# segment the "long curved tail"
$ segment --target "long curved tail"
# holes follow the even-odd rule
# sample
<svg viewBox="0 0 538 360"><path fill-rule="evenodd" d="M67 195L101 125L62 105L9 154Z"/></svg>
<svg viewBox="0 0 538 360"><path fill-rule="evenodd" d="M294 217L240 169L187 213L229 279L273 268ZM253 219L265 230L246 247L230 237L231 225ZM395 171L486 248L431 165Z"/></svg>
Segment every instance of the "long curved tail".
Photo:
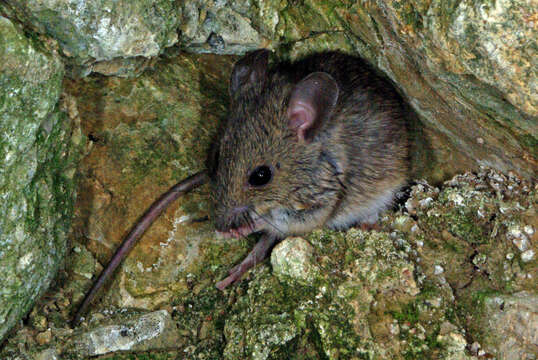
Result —
<svg viewBox="0 0 538 360"><path fill-rule="evenodd" d="M118 248L108 264L92 287L86 295L82 303L78 309L72 321L73 326L77 326L80 322L83 316L101 288L111 276L133 247L140 237L168 206L180 196L204 184L208 181L208 175L205 169L181 181L172 187L151 205L135 224L129 233Z"/></svg>

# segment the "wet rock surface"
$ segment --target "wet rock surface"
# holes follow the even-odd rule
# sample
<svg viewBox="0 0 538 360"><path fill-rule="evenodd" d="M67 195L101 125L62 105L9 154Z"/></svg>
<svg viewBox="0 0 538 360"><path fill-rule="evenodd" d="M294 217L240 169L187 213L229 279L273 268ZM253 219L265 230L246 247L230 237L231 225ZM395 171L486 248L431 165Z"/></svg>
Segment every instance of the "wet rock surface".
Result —
<svg viewBox="0 0 538 360"><path fill-rule="evenodd" d="M6 332L28 312L35 301L50 285L67 252L67 236L73 211L74 193L74 177L78 158L77 143L81 141L76 122L72 124L58 106L64 69L58 55L45 49L41 44L25 37L24 32L8 19L0 17L0 211L0 313L0 340L4 338Z"/></svg>
<svg viewBox="0 0 538 360"><path fill-rule="evenodd" d="M166 358L180 355L190 358L261 359L328 359L365 358L401 359L413 358L444 359L534 359L537 354L536 260L522 261L522 252L513 241L514 236L527 236L529 249L536 250L536 185L524 181L512 174L503 174L484 168L480 172L456 176L438 188L421 181L410 188L410 196L400 209L386 214L379 223L379 230L365 231L353 228L346 232L316 231L306 237L286 239L275 248L269 261L251 270L240 283L220 293L214 286L214 282L224 276L228 266L240 260L236 252L220 251L218 258L201 260L186 281L189 292L177 291L158 313L174 324L167 327L165 341L140 348L127 346L120 348L132 355L114 353L114 358ZM65 300L66 290L62 289L31 313L29 323L10 338L0 354L4 358L57 354L63 358L74 358L91 347L92 341L82 341L97 328L103 338L112 338L117 328L153 314L97 304L79 329L71 330L64 326L72 303ZM40 345L39 335L51 328L51 339ZM111 288L106 298L112 298L119 288ZM71 277L66 284L81 282L81 278ZM243 243L240 247L245 253L252 244ZM28 339L23 350L17 344L23 339ZM125 322L114 320L126 316L132 319Z"/></svg>

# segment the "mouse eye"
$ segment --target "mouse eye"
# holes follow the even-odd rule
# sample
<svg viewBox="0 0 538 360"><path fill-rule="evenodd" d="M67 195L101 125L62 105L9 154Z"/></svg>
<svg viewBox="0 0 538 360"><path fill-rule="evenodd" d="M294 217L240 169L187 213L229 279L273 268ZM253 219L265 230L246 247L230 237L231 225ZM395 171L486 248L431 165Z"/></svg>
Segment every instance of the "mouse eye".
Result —
<svg viewBox="0 0 538 360"><path fill-rule="evenodd" d="M249 177L248 182L251 186L257 187L265 185L271 181L272 177L272 172L270 167L265 165L261 165L263 166L259 166L252 171Z"/></svg>

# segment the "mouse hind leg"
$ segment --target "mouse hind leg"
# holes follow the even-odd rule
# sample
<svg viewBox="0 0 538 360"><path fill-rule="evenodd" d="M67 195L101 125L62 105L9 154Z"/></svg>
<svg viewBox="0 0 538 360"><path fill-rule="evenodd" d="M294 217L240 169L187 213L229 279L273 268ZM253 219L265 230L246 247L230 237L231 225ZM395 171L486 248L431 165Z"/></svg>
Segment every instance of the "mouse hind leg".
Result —
<svg viewBox="0 0 538 360"><path fill-rule="evenodd" d="M232 268L229 272L229 276L216 284L216 287L220 290L222 290L228 286L240 280L243 274L253 267L262 262L269 254L273 246L281 240L269 234L263 234L252 250L241 263Z"/></svg>

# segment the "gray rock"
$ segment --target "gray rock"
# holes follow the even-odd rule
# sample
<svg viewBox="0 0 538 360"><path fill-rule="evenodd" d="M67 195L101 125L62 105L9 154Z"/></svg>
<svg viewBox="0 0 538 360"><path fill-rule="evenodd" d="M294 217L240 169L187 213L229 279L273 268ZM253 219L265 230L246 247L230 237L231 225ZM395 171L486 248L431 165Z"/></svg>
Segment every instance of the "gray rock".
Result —
<svg viewBox="0 0 538 360"><path fill-rule="evenodd" d="M166 310L161 310L125 319L117 319L116 324L107 325L98 327L75 336L71 339L68 352L77 354L77 356L93 356L100 355L116 351L133 351L156 350L173 346L179 343L179 334L177 328L170 315Z"/></svg>
<svg viewBox="0 0 538 360"><path fill-rule="evenodd" d="M183 4L182 11L183 16L181 28L182 34L181 40L182 44L187 50L200 53L235 54L241 53L261 47L262 43L262 37L257 29L254 28L251 19L254 15L249 11L245 12L240 11L248 9L248 1L236 3L232 6L225 1L216 1L212 2L202 1L188 1Z"/></svg>
<svg viewBox="0 0 538 360"><path fill-rule="evenodd" d="M466 349L467 343L463 335L459 333L452 332L445 335L439 335L436 340L443 344L444 348L444 353L443 359L448 360L467 360L476 359L476 357L470 356L467 353Z"/></svg>
<svg viewBox="0 0 538 360"><path fill-rule="evenodd" d="M60 358L58 352L53 348L49 348L38 353L34 356L34 360L59 360Z"/></svg>
<svg viewBox="0 0 538 360"><path fill-rule="evenodd" d="M526 292L520 292L511 296L507 295L495 296L486 299L485 304L487 324L488 334L484 344L486 349L490 349L491 352L497 354L498 358L507 360L534 359L538 356L538 295Z"/></svg>
<svg viewBox="0 0 538 360"><path fill-rule="evenodd" d="M87 65L92 63L120 58L151 57L159 55L163 50L177 42L178 12L173 1L164 0L123 0L119 1L113 0L86 1L80 0L41 1L35 0L7 0L8 5L18 18L30 27L50 36L57 40L64 54L72 58L75 65Z"/></svg>
<svg viewBox="0 0 538 360"><path fill-rule="evenodd" d="M0 215L0 289L0 339L28 311L35 301L49 285L64 258L66 251L66 233L70 225L74 198L73 177L78 154L73 144L80 139L72 135L73 125L57 107L64 71L58 56L45 50L38 44L24 36L23 32L7 19L0 16Z"/></svg>
<svg viewBox="0 0 538 360"><path fill-rule="evenodd" d="M465 2L446 6L443 1L385 2L362 3L301 1L292 3L276 1L242 0L234 2L225 0L173 2L164 0L101 1L64 0L52 2L8 0L4 12L19 19L29 27L54 38L76 66L70 69L74 75L86 75L93 71L109 75L131 76L140 74L166 48L177 42L187 51L202 53L239 54L261 47L276 49L284 58L294 58L317 51L337 50L359 55L366 58L395 82L420 117L411 127L418 144L413 166L417 175L439 182L454 174L484 165L503 171L513 169L530 178L536 171L538 98L536 70L536 30L532 4L525 0L488 4Z"/></svg>
<svg viewBox="0 0 538 360"><path fill-rule="evenodd" d="M320 271L313 262L313 247L305 239L298 237L294 237L285 239L274 248L271 254L271 263L276 276L283 279L292 279L303 285L311 285Z"/></svg>

